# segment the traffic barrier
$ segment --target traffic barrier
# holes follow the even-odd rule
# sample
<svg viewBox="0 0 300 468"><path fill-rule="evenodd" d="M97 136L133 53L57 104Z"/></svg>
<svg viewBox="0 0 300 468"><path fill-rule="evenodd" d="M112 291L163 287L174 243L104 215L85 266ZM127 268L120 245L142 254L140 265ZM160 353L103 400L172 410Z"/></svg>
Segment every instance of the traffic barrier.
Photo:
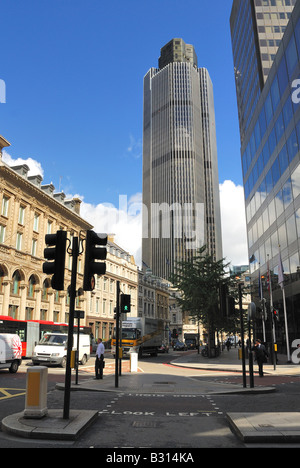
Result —
<svg viewBox="0 0 300 468"><path fill-rule="evenodd" d="M138 353L130 353L130 372L137 372L138 370Z"/></svg>
<svg viewBox="0 0 300 468"><path fill-rule="evenodd" d="M31 368L27 369L26 388L26 396L25 403L24 418L31 419L40 419L48 414L47 401L47 390L48 372L48 368L43 366L38 366Z"/></svg>

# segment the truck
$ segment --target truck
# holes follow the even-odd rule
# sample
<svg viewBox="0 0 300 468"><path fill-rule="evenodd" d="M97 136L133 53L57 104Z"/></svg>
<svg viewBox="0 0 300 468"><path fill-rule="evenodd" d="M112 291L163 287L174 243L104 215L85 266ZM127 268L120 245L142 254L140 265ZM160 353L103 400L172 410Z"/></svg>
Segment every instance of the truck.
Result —
<svg viewBox="0 0 300 468"><path fill-rule="evenodd" d="M187 347L187 349L198 349L199 343L198 338L198 334L196 333L185 333L184 336L185 343Z"/></svg>
<svg viewBox="0 0 300 468"><path fill-rule="evenodd" d="M149 354L153 356L157 356L158 351L164 340L164 324L163 320L143 317L132 317L122 322L122 332L121 345L123 353L123 356L128 356L132 353L137 353L140 359L145 354ZM112 354L115 355L116 351L116 331L114 328L114 333L112 341ZM120 331L120 338L121 336L121 329Z"/></svg>
<svg viewBox="0 0 300 468"><path fill-rule="evenodd" d="M60 365L62 368L66 367L67 357L67 344L68 334L55 332L53 333L45 333L43 337L35 347L32 358L33 365L45 364L56 365ZM79 335L79 344L78 361L84 365L90 357L90 335L81 333ZM77 334L73 334L73 350L77 350Z"/></svg>

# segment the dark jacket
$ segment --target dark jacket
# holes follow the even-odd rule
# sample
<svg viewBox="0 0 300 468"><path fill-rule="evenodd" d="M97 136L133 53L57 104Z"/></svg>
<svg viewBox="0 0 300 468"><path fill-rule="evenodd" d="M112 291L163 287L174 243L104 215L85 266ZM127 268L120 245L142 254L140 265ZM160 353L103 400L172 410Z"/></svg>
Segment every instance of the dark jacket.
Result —
<svg viewBox="0 0 300 468"><path fill-rule="evenodd" d="M262 362L262 363L267 361L268 354L264 345L262 344L255 346L251 349L253 350L255 354L255 358L257 362Z"/></svg>

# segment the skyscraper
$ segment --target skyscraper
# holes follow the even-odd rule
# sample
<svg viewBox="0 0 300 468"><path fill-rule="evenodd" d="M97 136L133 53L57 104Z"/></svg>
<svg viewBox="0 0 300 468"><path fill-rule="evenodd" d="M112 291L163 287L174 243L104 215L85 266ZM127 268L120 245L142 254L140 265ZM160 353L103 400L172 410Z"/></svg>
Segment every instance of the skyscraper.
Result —
<svg viewBox="0 0 300 468"><path fill-rule="evenodd" d="M197 57L193 46L185 43L182 39L174 38L162 48L159 60L159 68L150 68L144 79L144 119L143 142L143 195L144 217L142 253L144 264L150 267L155 275L168 279L177 260L191 260L197 248L205 244L209 253L218 259L222 258L222 250L219 189L213 87L207 69L197 67Z"/></svg>
<svg viewBox="0 0 300 468"><path fill-rule="evenodd" d="M249 50L241 45L247 41L242 39L241 17L247 6L251 5L254 10L270 20L264 39L260 39L260 46L269 41L267 33L275 35L278 26L277 22L282 16L285 9L286 18L280 21L288 21L284 28L284 32L266 78L260 88L255 101L246 100L246 92L242 101L238 88L237 92L240 121L246 123L241 134L241 153L243 173L251 280L256 292L252 297L260 310L261 283L264 297L272 310L272 305L278 310L280 323L276 325L276 336L279 344L278 351L284 353L288 344L286 340L288 328L290 339L298 338L300 331L300 201L300 108L297 90L293 88L294 81L300 78L300 1L284 0L270 0L242 1L234 0L231 18L232 41L234 57L239 57L239 63L250 63ZM249 66L241 75L239 86L248 86L247 83L255 83L260 80L258 70ZM262 323L260 318L256 323L256 332L260 333ZM251 103L251 115L243 106ZM284 283L282 282L281 263L284 271ZM285 289L286 301L284 300L281 287ZM276 7L278 11L271 14L269 10ZM256 27L252 21L252 29ZM261 276L268 280L268 284Z"/></svg>
<svg viewBox="0 0 300 468"><path fill-rule="evenodd" d="M266 81L274 59L287 25L296 0L234 0L231 15L230 22L235 73L237 96L241 141L243 142L260 95Z"/></svg>

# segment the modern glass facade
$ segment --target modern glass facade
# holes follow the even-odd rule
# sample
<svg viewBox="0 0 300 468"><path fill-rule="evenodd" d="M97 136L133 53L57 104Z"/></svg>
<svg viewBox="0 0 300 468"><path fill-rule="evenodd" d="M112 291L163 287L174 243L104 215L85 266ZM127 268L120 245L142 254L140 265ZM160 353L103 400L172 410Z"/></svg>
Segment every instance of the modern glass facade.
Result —
<svg viewBox="0 0 300 468"><path fill-rule="evenodd" d="M191 260L197 248L206 243L211 254L218 259L222 257L222 250L217 156L213 94L212 84L207 70L197 68L197 59L193 46L185 44L181 39L174 39L161 50L161 56L159 60L160 68L149 70L144 79L144 122L143 145L143 205L146 209L144 214L143 239L143 261L157 276L168 279L177 260Z"/></svg>
<svg viewBox="0 0 300 468"><path fill-rule="evenodd" d="M239 117L241 140L243 142L252 118L262 90L266 81L274 59L287 25L296 0L234 0L232 10L230 21L236 86Z"/></svg>
<svg viewBox="0 0 300 468"><path fill-rule="evenodd" d="M300 166L300 106L293 97L293 80L300 78L300 0L296 4L263 88L242 144L242 163L245 193L250 269L253 284L258 288L258 279L262 275L267 279L268 265L271 273L274 306L279 310L280 320L277 325L278 342L284 346L285 335L282 292L278 284L278 268L281 254L284 271L288 321L290 339L299 338L300 330ZM266 279L263 283L266 298L268 294Z"/></svg>

